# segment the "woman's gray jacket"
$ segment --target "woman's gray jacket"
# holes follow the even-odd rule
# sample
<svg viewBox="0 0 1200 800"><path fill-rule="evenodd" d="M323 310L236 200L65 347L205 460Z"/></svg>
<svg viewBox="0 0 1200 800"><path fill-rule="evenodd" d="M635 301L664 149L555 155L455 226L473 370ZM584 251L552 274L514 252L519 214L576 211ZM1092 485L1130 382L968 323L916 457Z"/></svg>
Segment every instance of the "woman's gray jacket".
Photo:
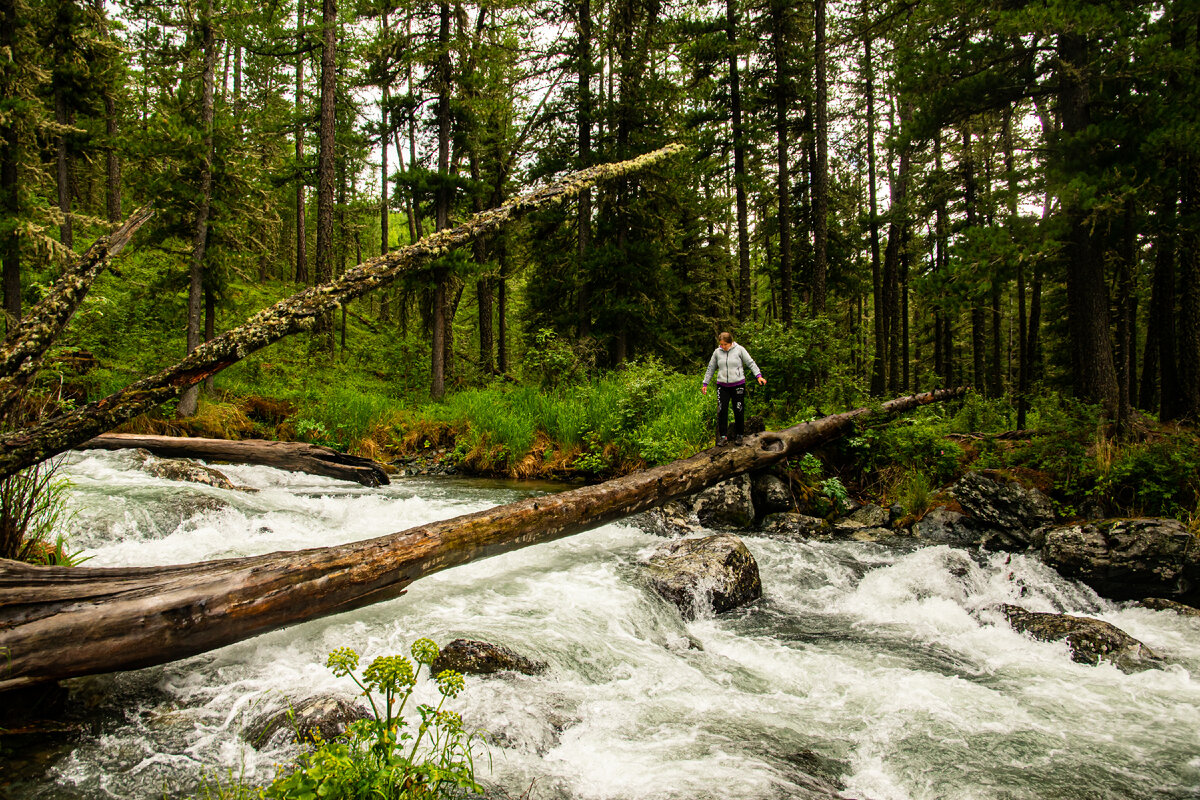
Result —
<svg viewBox="0 0 1200 800"><path fill-rule="evenodd" d="M746 349L739 344L735 342L727 351L717 347L711 356L703 382L703 386L707 386L715 371L717 386L737 386L745 384L747 378L743 367L748 367L750 371L756 378L760 376L761 372Z"/></svg>

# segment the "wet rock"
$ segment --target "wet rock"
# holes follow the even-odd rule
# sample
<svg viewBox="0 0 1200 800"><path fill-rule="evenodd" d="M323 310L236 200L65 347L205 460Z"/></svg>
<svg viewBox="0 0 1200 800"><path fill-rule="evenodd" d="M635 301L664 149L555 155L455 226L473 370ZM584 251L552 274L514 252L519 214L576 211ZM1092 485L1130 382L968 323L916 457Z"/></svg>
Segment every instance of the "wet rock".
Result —
<svg viewBox="0 0 1200 800"><path fill-rule="evenodd" d="M335 695L318 695L305 699L286 708L257 717L243 732L243 738L260 750L276 741L284 738L310 742L331 740L342 735L350 724L358 720L371 718L369 712L360 706Z"/></svg>
<svg viewBox="0 0 1200 800"><path fill-rule="evenodd" d="M890 512L877 505L867 504L859 507L849 514L847 519L859 524L863 527L888 527L890 523Z"/></svg>
<svg viewBox="0 0 1200 800"><path fill-rule="evenodd" d="M1018 606L1003 604L1000 609L1015 630L1029 634L1042 641L1066 640L1075 662L1094 665L1102 661L1112 663L1124 672L1134 672L1154 667L1162 661L1145 645L1109 623L1094 619L1064 614L1032 612Z"/></svg>
<svg viewBox="0 0 1200 800"><path fill-rule="evenodd" d="M1200 544L1185 526L1175 519L1137 519L1115 519L1059 525L1046 530L1042 556L1044 561L1065 576L1081 580L1103 596L1120 600L1160 597L1185 602L1200 600Z"/></svg>
<svg viewBox="0 0 1200 800"><path fill-rule="evenodd" d="M981 543L989 549L1017 550L1042 546L1035 532L1039 529L1056 521L1051 499L1036 489L1027 489L1015 481L999 480L980 472L970 472L963 476L950 490L966 515L972 519L978 528L987 530L987 534Z"/></svg>
<svg viewBox="0 0 1200 800"><path fill-rule="evenodd" d="M745 528L753 524L756 516L752 497L752 481L748 475L740 475L708 488L694 496L696 513L701 524L712 527L724 527Z"/></svg>
<svg viewBox="0 0 1200 800"><path fill-rule="evenodd" d="M788 539L831 539L831 527L827 521L823 519L794 512L768 514L760 522L760 535L771 538Z"/></svg>
<svg viewBox="0 0 1200 800"><path fill-rule="evenodd" d="M975 523L964 515L943 506L937 506L932 509L920 520L913 525L912 530L913 534L922 540L933 543L969 547L979 544L984 534Z"/></svg>
<svg viewBox="0 0 1200 800"><path fill-rule="evenodd" d="M864 525L853 520L846 519L835 522L831 528L831 538L838 539L868 542L876 542L896 537L899 532L889 527Z"/></svg>
<svg viewBox="0 0 1200 800"><path fill-rule="evenodd" d="M651 557L645 568L651 588L678 607L685 618L694 618L699 611L709 608L718 613L744 605L762 596L762 588L757 563L741 539L731 534L721 534L708 537L676 540L662 545Z"/></svg>
<svg viewBox="0 0 1200 800"><path fill-rule="evenodd" d="M754 476L752 480L752 499L754 508L758 514L764 515L776 512L790 511L793 506L791 493L786 482L778 476L770 472L762 472Z"/></svg>
<svg viewBox="0 0 1200 800"><path fill-rule="evenodd" d="M1183 603L1163 598L1147 598L1138 602L1138 605L1154 610L1168 611L1172 611L1182 616L1200 617L1200 609Z"/></svg>
<svg viewBox="0 0 1200 800"><path fill-rule="evenodd" d="M548 668L545 663L527 658L506 647L483 641L458 638L444 646L430 668L434 675L446 669L454 670L466 674L483 675L506 671L511 671L531 675L540 674Z"/></svg>
<svg viewBox="0 0 1200 800"><path fill-rule="evenodd" d="M234 486L225 475L218 470L187 459L170 459L157 457L144 450L137 451L142 463L142 469L147 473L166 480L192 482L223 489L234 490Z"/></svg>
<svg viewBox="0 0 1200 800"><path fill-rule="evenodd" d="M697 531L700 525L689 504L681 500L674 500L629 518L628 522L647 533L673 538L689 535Z"/></svg>

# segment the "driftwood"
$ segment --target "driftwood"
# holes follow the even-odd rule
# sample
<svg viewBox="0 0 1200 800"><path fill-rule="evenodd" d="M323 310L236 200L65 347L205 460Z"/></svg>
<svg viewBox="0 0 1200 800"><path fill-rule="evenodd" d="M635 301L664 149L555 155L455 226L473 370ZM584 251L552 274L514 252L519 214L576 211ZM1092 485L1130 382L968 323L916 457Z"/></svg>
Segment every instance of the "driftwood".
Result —
<svg viewBox="0 0 1200 800"><path fill-rule="evenodd" d="M873 409L863 408L748 438L742 446L707 450L692 457L602 483L549 496L540 496L381 537L332 547L168 567L134 568L38 567L0 560L0 690L78 675L144 667L193 655L308 619L353 609L399 596L410 582L446 568L591 529L806 451L850 432ZM896 399L881 405L882 413L896 413L963 394L961 388Z"/></svg>
<svg viewBox="0 0 1200 800"><path fill-rule="evenodd" d="M475 215L462 225L426 236L416 243L369 260L327 284L308 288L265 309L240 326L203 343L183 360L161 372L138 381L113 394L71 412L30 427L0 434L0 479L74 447L182 393L188 387L228 367L256 351L290 335L313 328L322 316L343 303L356 299L428 264L455 248L500 230L502 226L535 210L567 201L592 184L633 174L681 151L680 146L672 145L625 162L601 165L572 173L540 189L511 199L499 207ZM0 363L0 379L7 375Z"/></svg>
<svg viewBox="0 0 1200 800"><path fill-rule="evenodd" d="M254 439L233 441L220 439L127 434L103 434L86 442L77 449L96 449L111 450L142 448L156 455L169 458L191 458L261 465L352 481L371 487L389 484L389 479L381 466L370 459L344 454L330 448L302 442L283 442Z"/></svg>

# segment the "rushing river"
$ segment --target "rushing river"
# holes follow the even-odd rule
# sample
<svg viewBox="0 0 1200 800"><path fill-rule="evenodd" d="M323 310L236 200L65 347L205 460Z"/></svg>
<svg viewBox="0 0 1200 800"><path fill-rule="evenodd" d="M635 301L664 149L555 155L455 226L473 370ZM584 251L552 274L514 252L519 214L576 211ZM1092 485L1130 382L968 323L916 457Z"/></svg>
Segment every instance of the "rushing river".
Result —
<svg viewBox="0 0 1200 800"><path fill-rule="evenodd" d="M20 746L10 753L20 777L0 778L14 798L153 798L193 796L201 774L264 783L296 752L287 745L258 752L238 735L261 712L321 692L353 697L352 686L323 667L327 653L340 645L357 648L365 659L407 651L412 640L428 635L441 645L459 636L498 642L551 665L543 675L470 678L454 706L491 744L477 761L484 784L516 798L531 787L530 798L804 798L807 774L845 786L843 796L876 800L1046 798L1195 798L1200 796L1200 620L1110 603L1025 556L971 553L943 546L899 549L870 544L791 542L744 536L761 569L764 597L750 608L689 622L640 584L639 564L662 540L626 524L614 525L463 566L415 582L403 598L288 628L166 666L75 681L71 701L84 724L34 753ZM520 499L548 487L445 479L408 479L377 489L258 467L220 467L233 481L260 491L231 492L152 478L139 470L132 455L94 452L70 456L77 547L87 548L91 566L162 565L327 545L366 538ZM1039 643L1011 630L990 607L1000 602L1094 616L1113 623L1165 657L1167 667L1131 674L1071 662L1065 643Z"/></svg>

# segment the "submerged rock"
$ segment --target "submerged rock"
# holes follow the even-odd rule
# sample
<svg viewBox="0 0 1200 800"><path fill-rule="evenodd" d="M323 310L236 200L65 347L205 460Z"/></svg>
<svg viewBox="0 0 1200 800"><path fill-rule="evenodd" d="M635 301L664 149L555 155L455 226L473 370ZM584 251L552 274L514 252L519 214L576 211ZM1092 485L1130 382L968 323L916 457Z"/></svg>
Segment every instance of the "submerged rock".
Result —
<svg viewBox="0 0 1200 800"><path fill-rule="evenodd" d="M1064 614L1032 612L1018 606L1003 604L999 608L1014 629L1029 634L1042 641L1066 640L1071 651L1073 660L1079 663L1095 665L1102 661L1110 662L1126 673L1155 667L1160 663L1159 657L1145 645L1109 623L1095 619Z"/></svg>
<svg viewBox="0 0 1200 800"><path fill-rule="evenodd" d="M1138 602L1138 605L1154 610L1172 611L1182 616L1200 617L1200 609L1183 603L1163 598L1146 598Z"/></svg>
<svg viewBox="0 0 1200 800"><path fill-rule="evenodd" d="M744 528L752 525L756 517L752 494L752 481L749 475L740 475L707 488L694 496L694 504L698 519L704 526Z"/></svg>
<svg viewBox="0 0 1200 800"><path fill-rule="evenodd" d="M1037 489L1027 489L1015 481L999 480L980 472L969 472L953 485L950 491L965 513L984 535L980 542L989 549L1019 550L1042 545L1037 530L1055 522L1055 513L1050 499Z"/></svg>
<svg viewBox="0 0 1200 800"><path fill-rule="evenodd" d="M433 675L450 668L461 673L479 675L510 671L531 675L540 674L548 668L545 663L527 658L506 647L483 641L460 638L452 641L443 647L431 667Z"/></svg>
<svg viewBox="0 0 1200 800"><path fill-rule="evenodd" d="M1042 554L1043 560L1065 576L1081 580L1103 596L1120 600L1160 597L1186 602L1200 596L1200 544L1186 527L1176 519L1114 519L1057 526L1046 530Z"/></svg>
<svg viewBox="0 0 1200 800"><path fill-rule="evenodd" d="M284 737L311 742L323 740L328 741L342 735L350 724L358 720L371 718L368 711L356 704L334 695L317 695L303 700L284 709L257 717L243 732L243 738L260 750L276 739Z"/></svg>
<svg viewBox="0 0 1200 800"><path fill-rule="evenodd" d="M787 539L817 539L826 540L831 538L831 527L827 521L821 518L794 512L768 514L761 520L759 534L765 537Z"/></svg>
<svg viewBox="0 0 1200 800"><path fill-rule="evenodd" d="M718 613L744 605L762 596L762 588L757 563L741 539L731 534L721 534L707 537L672 541L659 548L651 557L645 568L651 588L678 607L685 618L694 618L698 611L709 608Z"/></svg>
<svg viewBox="0 0 1200 800"><path fill-rule="evenodd" d="M224 489L233 490L235 487L224 474L217 470L188 459L171 459L158 457L144 450L137 450L137 454L141 458L142 468L147 473L166 480L193 482Z"/></svg>

